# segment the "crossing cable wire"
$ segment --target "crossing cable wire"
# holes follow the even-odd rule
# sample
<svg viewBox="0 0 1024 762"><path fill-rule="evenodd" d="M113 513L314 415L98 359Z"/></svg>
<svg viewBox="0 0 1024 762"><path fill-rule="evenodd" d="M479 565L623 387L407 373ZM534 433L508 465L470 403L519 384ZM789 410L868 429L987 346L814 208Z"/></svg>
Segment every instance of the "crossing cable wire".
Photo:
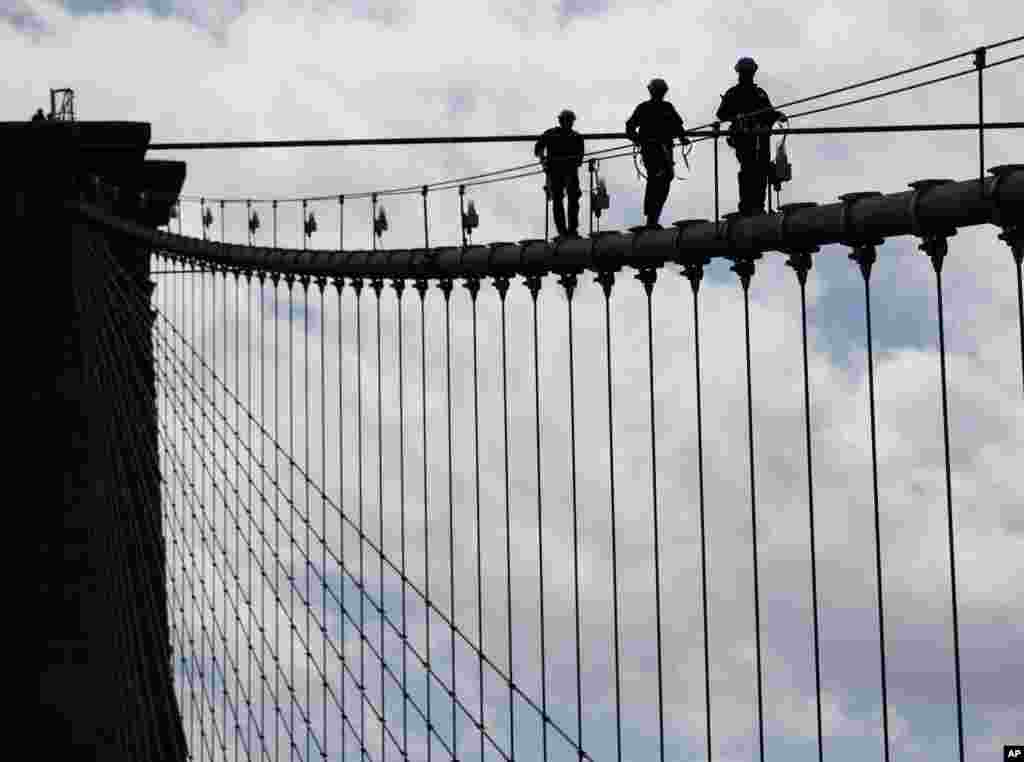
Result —
<svg viewBox="0 0 1024 762"><path fill-rule="evenodd" d="M925 235L920 248L930 257L936 276L937 310L938 314L940 371L943 432L947 522L951 583L951 596L956 694L957 705L958 754L959 762L963 762L964 754L962 696L959 638L958 607L955 564L955 539L953 519L948 406L947 374L942 287L942 266L948 251L948 238L944 235Z"/></svg>
<svg viewBox="0 0 1024 762"><path fill-rule="evenodd" d="M226 505L228 498L225 492L216 486L216 483L214 483L214 490ZM220 475L227 481L227 472L225 466L218 466L218 470L220 471ZM260 564L261 571L263 578L269 582L270 580L266 573L264 566ZM205 460L201 460L200 462L205 472L210 473L210 469L208 468ZM221 552L227 559L227 550L226 545L221 548ZM214 530L214 537L216 534L216 528L212 521L210 521L210 525ZM263 672L261 666L261 676L266 684L265 674ZM251 609L251 600L247 600L246 603ZM207 444L204 440L204 444L208 447L212 448L212 444ZM250 646L251 644L251 633L247 635L247 639L250 639ZM193 427L198 428L195 423L194 418L192 421ZM187 435L188 430L186 426L183 430ZM237 515L233 516L237 526ZM275 652L275 664L279 663L278 662ZM167 380L168 388L170 388L170 382L171 381ZM203 414L204 419L206 418L206 414L204 409ZM237 604L236 607L236 617L240 618L237 613ZM185 423L185 419L181 419L183 424ZM190 437L188 438L193 439L193 445L194 443L194 438ZM227 568L231 569L230 563ZM238 572L233 571L234 575ZM195 395L193 394L193 399L195 399ZM205 537L205 531L202 536ZM211 477L212 479L212 472ZM262 634L262 627L261 632ZM265 637L264 642L265 644Z"/></svg>
<svg viewBox="0 0 1024 762"><path fill-rule="evenodd" d="M515 760L515 688L513 668L512 607L510 478L509 467L509 421L507 343L507 307L506 298L510 280L507 275L492 276L492 281L499 295L501 318L501 358L503 437L503 461L506 556L507 652L509 700L509 759Z"/></svg>
<svg viewBox="0 0 1024 762"><path fill-rule="evenodd" d="M749 295L749 286L755 267L753 257L738 256L730 269L737 274L740 279L743 293L744 309L745 344L748 426L748 439L752 533L755 633L757 684L759 749L759 762L764 762L764 726L761 647L760 638L760 615L759 582L754 450L750 334Z"/></svg>
<svg viewBox="0 0 1024 762"><path fill-rule="evenodd" d="M506 682L510 681L486 654L482 654L485 661L498 676ZM516 688L522 698L531 708L540 713L540 707L526 694ZM456 627L456 632L464 641L469 647L475 649L475 645L462 630ZM553 723L552 725L566 741L572 745L575 745L570 737L559 727ZM233 396L226 388L221 380L213 373L212 377L215 383L220 384L225 391L225 395L230 397ZM381 553L380 549L376 547L372 540L367 539L365 544L369 545L374 552ZM399 573L398 567L385 556L385 561L389 567ZM456 698L456 703L462 711L466 714L469 719L473 717ZM230 429L230 425L222 413L217 412L225 426L225 430ZM449 620L442 612L437 612L437 616L441 619L444 624L450 624ZM303 478L309 479L309 477L296 463L295 468ZM419 597L423 597L424 593L418 590L411 582L409 586ZM393 624L388 618L388 621L396 633L400 632L399 626ZM276 440L272 440L275 447L279 453L283 453ZM280 495L286 494L278 483L277 488ZM200 363L205 370L206 366L205 363L200 358ZM447 691L447 687L439 679L439 684L443 686ZM426 660L419 657L424 664L426 667ZM351 520L345 519L350 523L356 526ZM263 431L264 435L269 437L268 433ZM438 736L439 740L443 741L442 737ZM193 353L198 354L193 348ZM199 393L203 394L201 388ZM232 433L237 436L236 431ZM355 579L353 576L353 581L355 584ZM319 535L316 539L320 540ZM497 749L500 754L500 749ZM433 676L438 679L436 675Z"/></svg>
<svg viewBox="0 0 1024 762"><path fill-rule="evenodd" d="M159 459L159 454L139 431L140 427L128 425L121 429L132 435L130 444L135 445L124 449L133 457L137 474L143 475L148 471L152 471L154 484L160 481L159 472L154 470ZM100 360L100 368L107 367L103 362L106 358L124 354L123 348L130 343L118 322L114 320L109 323L118 334L120 351L113 348L109 330L99 336L101 351L96 352ZM116 369L108 374L125 392L132 386L121 363L111 362L108 366ZM131 378L138 393L136 397L147 397L151 396L146 390L146 383L140 378L137 366L128 364L134 372ZM134 420L124 407L124 396L115 396L114 403L124 421ZM146 449L150 459L142 466L139 453ZM130 476L122 473L120 482L131 485L133 481ZM152 498L147 491L141 498L153 507ZM111 463L116 467L124 465L120 459L112 458ZM115 290L121 291L115 280L112 289L108 289L108 295ZM153 539L159 535L159 527L153 526ZM135 354L145 354L145 347L141 347L141 351ZM142 545L141 535L138 540L138 546ZM152 594L147 585L146 589L151 598ZM226 641L226 635L222 632L222 640ZM123 312L130 313L131 306ZM157 511L153 511L150 515L155 516ZM222 747L226 752L226 746L222 743ZM223 675L226 681L226 671Z"/></svg>
<svg viewBox="0 0 1024 762"><path fill-rule="evenodd" d="M616 734L616 762L622 762L621 681L619 625L616 504L615 497L615 467L612 368L610 302L610 298L615 279L615 270L606 269L598 272L594 279L601 285L605 296L606 358L608 414L609 466L609 484L613 597L614 664L615 680Z"/></svg>
<svg viewBox="0 0 1024 762"><path fill-rule="evenodd" d="M653 334L652 292L657 278L657 269L653 267L640 269L635 276L642 283L646 295L648 347L650 433L651 477L654 553L657 665L658 675L657 683L659 736L659 761L665 761L664 703L661 598L660 541L658 515L655 397L654 351Z"/></svg>
<svg viewBox="0 0 1024 762"><path fill-rule="evenodd" d="M683 275L689 280L693 297L693 308L696 408L699 519L701 542L701 584L704 658L706 737L706 750L708 762L712 762L713 756L711 725L711 704L710 675L707 577L707 544L705 519L703 434L702 415L702 385L700 355L700 331L698 302L699 290L704 268L711 260L705 256L696 256L683 262Z"/></svg>
<svg viewBox="0 0 1024 762"><path fill-rule="evenodd" d="M456 653L455 642L456 626L454 554L454 473L452 416L451 372L451 330L450 297L454 281L449 277L439 279L438 286L444 296L445 328L446 405L447 425L448 482L449 553L450 608L451 672L451 682L448 694L453 703L451 729L452 748L458 749L457 714L454 707L456 684Z"/></svg>
<svg viewBox="0 0 1024 762"><path fill-rule="evenodd" d="M890 738L888 722L888 706L887 675L885 647L884 608L880 529L875 391L870 287L870 278L873 265L877 257L875 243L859 243L848 257L859 266L864 284L867 356L868 365L869 417L872 463L872 489L874 512L876 581L878 604L879 638L884 761L889 762L890 756Z"/></svg>
<svg viewBox="0 0 1024 762"><path fill-rule="evenodd" d="M110 532L103 532L101 536L108 547L103 550L117 562L106 565L105 589L113 595L109 602L115 612L122 609L114 635L115 647L132 657L118 661L118 678L122 685L133 685L138 702L130 706L126 703L122 709L128 717L135 707L143 722L133 723L134 738L120 737L127 749L133 746L137 752L155 747L159 730L151 728L151 723L158 722L154 696L143 688L145 677L139 673L140 661L146 649L145 633L148 629L141 624L139 616L131 616L126 604L137 599L140 586L133 583L152 562L142 558L144 541L140 536L134 545L136 554L129 557L120 543L114 543ZM87 366L86 383L100 389L117 377L118 371L110 371L107 358L115 355L120 347L110 347L111 323L115 329L120 310L96 294L101 285L96 283L98 273L93 270L80 280L85 282L75 292L76 312L88 326L80 335L83 355L100 361ZM143 437L141 417L129 411L123 398L118 398L101 418L101 447L115 479L129 488L157 466L155 461L146 468L134 463L136 474L125 475L124 451L118 452L115 444L124 440L127 432L129 441ZM152 622L160 618L160 607L148 585L142 585L141 590L152 610ZM142 383L131 399L143 408L154 396ZM152 504L152 493L143 485L140 497ZM124 496L124 492L118 492L111 507L116 511ZM160 642L154 642L157 652L161 651ZM115 434L114 421L119 423ZM154 535L150 541L159 542ZM154 554L160 558L158 547ZM106 311L106 319L99 318ZM157 635L149 630L154 639Z"/></svg>
<svg viewBox="0 0 1024 762"><path fill-rule="evenodd" d="M814 655L816 711L817 747L819 762L823 762L820 662L820 632L818 606L816 548L814 513L814 489L812 459L811 414L808 352L807 329L806 286L808 272L812 267L811 251L793 253L786 263L795 271L800 290L804 395L806 456L808 481L809 531L811 570L812 606L814 633Z"/></svg>
<svg viewBox="0 0 1024 762"><path fill-rule="evenodd" d="M270 579L265 570L261 566L262 575L264 579L271 583L272 589L275 595L275 599L280 603L280 592ZM307 649L308 649L310 644L306 641L302 641L300 636L300 645ZM316 665L321 678L325 678L325 673L320 670L319 665ZM300 710L304 722L309 722L307 715ZM294 692L294 686L288 682L287 686L290 692ZM303 600L304 605L309 609L311 605L310 602L304 599ZM222 475L226 475L226 471L222 468L221 469ZM279 667L278 672L283 674L283 668ZM275 663L279 663L279 662L275 652ZM317 742L317 738L314 733L313 738L314 742ZM342 612L347 616L349 615L346 609ZM282 564L281 571L287 571ZM322 622L321 624L318 619L318 626L322 626ZM221 551L226 555L226 549ZM322 542L323 542L322 538L317 538ZM311 560L307 557L307 563ZM285 729L290 731L288 727ZM282 562L278 561L279 565ZM292 539L294 543L294 538L292 538ZM287 676L285 676L285 677L287 681ZM204 467L205 469L205 462Z"/></svg>
<svg viewBox="0 0 1024 762"><path fill-rule="evenodd" d="M577 282L577 273L562 273L559 277L559 281L566 293L568 329L568 360L570 407L569 415L570 429L570 496L573 520L573 553L575 648L577 723L577 744L579 759L583 757L582 718L583 704L582 697L581 654L579 550L579 527L577 497L576 432L575 415L574 329L573 310L573 297Z"/></svg>
<svg viewBox="0 0 1024 762"><path fill-rule="evenodd" d="M536 710L536 705L532 705L532 704L529 700L528 695L527 697L524 693L523 696L524 700L532 706L534 706ZM216 381L216 377L214 375L214 377ZM300 471L301 473L301 469L297 469ZM226 420L224 422L226 425ZM471 715L467 715L470 716L471 718ZM465 637L464 634L463 637ZM494 667L494 665L491 666ZM307 476L306 478L308 478ZM460 634L462 634L461 632Z"/></svg>
<svg viewBox="0 0 1024 762"><path fill-rule="evenodd" d="M530 292L532 305L534 385L535 396L536 471L539 568L539 596L542 720L542 754L544 762L548 762L548 732L546 648L543 528L542 469L539 363L538 297L542 282L542 274L534 273L525 277L525 283Z"/></svg>
<svg viewBox="0 0 1024 762"><path fill-rule="evenodd" d="M480 482L479 401L478 333L478 306L477 299L481 280L476 276L470 276L464 279L464 286L470 294L472 311L472 336L473 350L472 354L473 386L474 456L474 490L476 517L477 605L478 654L482 654L484 649L482 554L481 501ZM478 722L480 759L484 761L485 755L483 730L484 724L484 686L483 657L478 655Z"/></svg>

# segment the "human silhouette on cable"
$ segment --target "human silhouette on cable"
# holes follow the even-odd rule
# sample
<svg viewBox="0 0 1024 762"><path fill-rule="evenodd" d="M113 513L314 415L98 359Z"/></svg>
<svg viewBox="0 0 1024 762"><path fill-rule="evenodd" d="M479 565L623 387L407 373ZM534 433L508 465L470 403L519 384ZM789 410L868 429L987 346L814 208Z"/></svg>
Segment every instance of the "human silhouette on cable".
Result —
<svg viewBox="0 0 1024 762"><path fill-rule="evenodd" d="M38 108L34 115L32 117L30 121L34 123L37 122L44 122L48 120L42 108Z"/></svg>
<svg viewBox="0 0 1024 762"><path fill-rule="evenodd" d="M738 174L740 214L746 216L764 213L766 190L771 171L770 135L749 135L750 128L770 128L778 121L787 121L786 116L773 108L770 100L765 91L753 82L758 66L752 58L744 57L738 60L734 68L738 75L738 83L727 90L717 111L718 121L731 121L727 143L735 150L740 169Z"/></svg>
<svg viewBox="0 0 1024 762"><path fill-rule="evenodd" d="M658 221L669 191L670 184L674 176L673 141L677 136L685 147L689 142L685 135L683 120L672 104L664 100L668 87L664 79L656 78L650 81L647 87L650 94L650 99L638 105L626 123L626 133L630 140L640 148L641 156L647 175L643 209L647 222L647 227L656 229L660 227Z"/></svg>
<svg viewBox="0 0 1024 762"><path fill-rule="evenodd" d="M564 108L558 115L559 126L547 129L537 141L534 147L534 153L541 161L546 173L546 180L552 202L552 210L558 237L578 237L579 202L582 195L577 168L583 163L584 143L582 136L572 129L576 117L573 111ZM568 221L562 201L568 195Z"/></svg>

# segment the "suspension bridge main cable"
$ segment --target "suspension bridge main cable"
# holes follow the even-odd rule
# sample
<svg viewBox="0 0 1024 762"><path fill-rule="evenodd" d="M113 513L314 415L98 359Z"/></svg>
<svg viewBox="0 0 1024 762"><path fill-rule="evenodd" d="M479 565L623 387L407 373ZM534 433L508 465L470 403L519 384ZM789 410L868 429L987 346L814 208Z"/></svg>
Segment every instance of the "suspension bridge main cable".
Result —
<svg viewBox="0 0 1024 762"><path fill-rule="evenodd" d="M250 141L239 143L155 143L149 147L154 150L205 148L308 147L321 146L404 145L500 142L523 142L535 140L535 136L485 136L450 137L387 138L344 140ZM382 196L406 195L427 190L449 190L461 184L468 186L490 184L476 181L488 180L492 182L519 179L544 173L534 162L426 184L402 186L385 190L346 194L347 198L369 198L373 195ZM782 103L771 108L776 110L806 103L922 71L974 54L977 50L989 50L1024 41L1024 35L1020 35L875 77ZM977 66L965 70L893 90L791 115L797 118L871 101L975 73ZM624 144L585 153L584 157L618 158L632 154L632 145ZM337 199L338 193L326 195L277 199L282 202L323 201ZM1024 59L1024 53L984 64L983 68L992 68ZM271 199L226 198L220 203L264 202ZM618 133L597 133L587 137L591 139L614 139ZM715 126L719 122L710 122L686 131L691 133ZM766 112L762 109L741 115L748 118ZM699 136L692 143L708 140L712 136ZM182 200L195 201L196 197L180 196Z"/></svg>

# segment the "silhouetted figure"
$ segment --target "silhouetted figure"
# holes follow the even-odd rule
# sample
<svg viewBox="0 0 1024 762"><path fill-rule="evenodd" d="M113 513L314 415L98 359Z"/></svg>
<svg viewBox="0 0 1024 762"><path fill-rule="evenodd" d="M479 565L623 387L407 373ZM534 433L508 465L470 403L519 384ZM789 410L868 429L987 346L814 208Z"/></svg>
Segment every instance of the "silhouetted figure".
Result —
<svg viewBox="0 0 1024 762"><path fill-rule="evenodd" d="M576 118L573 111L566 109L558 114L558 126L546 130L535 144L534 153L541 161L545 169L548 187L552 201L552 211L558 235L562 237L578 237L579 203L582 194L577 169L583 162L584 144L583 137L572 129ZM568 222L563 202L566 194L568 198Z"/></svg>
<svg viewBox="0 0 1024 762"><path fill-rule="evenodd" d="M630 140L640 148L642 160L647 173L647 181L644 199L644 211L648 227L655 228L659 227L658 221L669 191L670 184L674 176L673 141L677 136L685 147L688 143L682 118L672 104L664 100L669 85L662 79L656 78L650 81L647 87L651 97L638 105L626 123L626 133Z"/></svg>
<svg viewBox="0 0 1024 762"><path fill-rule="evenodd" d="M738 175L740 201L739 208L740 215L752 215L764 213L766 190L771 172L770 135L751 135L746 132L752 128L770 128L778 121L787 121L785 115L774 109L766 92L754 83L754 76L758 66L752 58L742 57L735 66L739 81L724 94L717 112L717 120L731 122L727 143L735 149L740 168Z"/></svg>
<svg viewBox="0 0 1024 762"><path fill-rule="evenodd" d="M42 108L39 108L31 118L31 122L45 122L47 119Z"/></svg>

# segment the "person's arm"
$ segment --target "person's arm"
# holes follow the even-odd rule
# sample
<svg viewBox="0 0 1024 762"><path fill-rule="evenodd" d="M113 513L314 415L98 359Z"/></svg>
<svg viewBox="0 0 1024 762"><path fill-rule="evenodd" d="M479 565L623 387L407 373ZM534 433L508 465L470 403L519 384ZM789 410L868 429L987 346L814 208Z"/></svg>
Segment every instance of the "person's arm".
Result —
<svg viewBox="0 0 1024 762"><path fill-rule="evenodd" d="M675 108L674 105L669 104L671 109L671 117L673 124L674 136L679 138L681 145L687 145L690 140L686 137L685 126L682 117Z"/></svg>
<svg viewBox="0 0 1024 762"><path fill-rule="evenodd" d="M544 132L536 142L534 148L534 155L543 162L543 156L546 140L547 132Z"/></svg>
<svg viewBox="0 0 1024 762"><path fill-rule="evenodd" d="M576 166L581 166L584 158L585 148L583 137L577 133L575 139L575 150L574 155Z"/></svg>
<svg viewBox="0 0 1024 762"><path fill-rule="evenodd" d="M728 91L721 97L720 105L716 113L716 117L718 121L723 122L732 120L735 114L735 110L732 105L730 95Z"/></svg>
<svg viewBox="0 0 1024 762"><path fill-rule="evenodd" d="M638 105L631 116L626 123L626 136L634 143L639 143L639 136L637 130L639 122L639 118L640 106Z"/></svg>

